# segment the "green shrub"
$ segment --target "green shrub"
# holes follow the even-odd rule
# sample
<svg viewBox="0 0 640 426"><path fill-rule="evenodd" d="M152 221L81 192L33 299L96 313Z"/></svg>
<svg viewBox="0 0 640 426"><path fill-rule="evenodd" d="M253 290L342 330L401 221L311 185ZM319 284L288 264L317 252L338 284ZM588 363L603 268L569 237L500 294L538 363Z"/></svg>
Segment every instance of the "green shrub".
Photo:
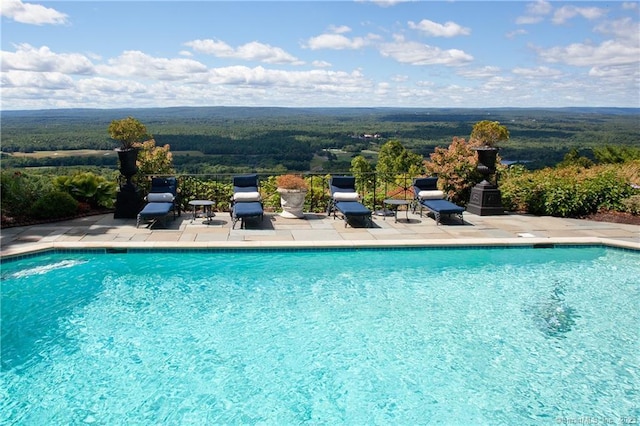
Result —
<svg viewBox="0 0 640 426"><path fill-rule="evenodd" d="M72 216L76 214L78 209L78 202L69 193L60 191L53 191L46 194L35 201L30 210L30 216L35 218L50 219L62 218Z"/></svg>
<svg viewBox="0 0 640 426"><path fill-rule="evenodd" d="M621 201L624 207L624 211L628 212L634 215L640 215L640 195L633 195Z"/></svg>
<svg viewBox="0 0 640 426"><path fill-rule="evenodd" d="M578 189L579 193L583 194L585 198L584 202L587 215L601 209L609 210L624 211L625 207L622 201L632 195L633 189L629 183L625 181L612 170L607 170L597 174L581 183Z"/></svg>
<svg viewBox="0 0 640 426"><path fill-rule="evenodd" d="M202 199L214 201L216 210L221 211L225 211L229 210L231 195L232 197L232 188L231 184L226 184L211 180L207 178L203 178L191 176L187 176L179 179L178 189L179 197L179 201L183 210L189 210L188 201L196 199Z"/></svg>
<svg viewBox="0 0 640 426"><path fill-rule="evenodd" d="M49 176L33 175L13 170L7 170L0 174L1 209L3 218L18 218L27 215L34 201L38 198L38 194L49 192L52 190L52 184Z"/></svg>
<svg viewBox="0 0 640 426"><path fill-rule="evenodd" d="M54 187L58 190L69 193L77 200L81 202L87 203L92 207L113 207L113 201L116 195L116 191L117 187L115 182L110 181L103 177L90 172L80 172L69 176L59 176L53 179Z"/></svg>
<svg viewBox="0 0 640 426"><path fill-rule="evenodd" d="M453 202L460 205L466 205L470 197L472 187L482 181L483 177L477 170L477 154L473 147L479 146L480 140L466 142L466 139L454 137L452 143L446 148L436 147L434 152L430 156L430 161L425 164L427 175L437 175L439 179L438 183L440 189L444 191L448 198Z"/></svg>
<svg viewBox="0 0 640 426"><path fill-rule="evenodd" d="M622 201L633 194L633 189L626 178L615 169L598 166L587 169L579 167L568 166L554 169L549 168L532 172L527 172L520 170L508 171L503 174L500 186L503 198L503 204L507 210L524 211L538 215L547 215L565 217L579 217L594 213L601 209L622 211L626 208Z"/></svg>
<svg viewBox="0 0 640 426"><path fill-rule="evenodd" d="M309 211L318 212L326 211L330 196L327 190L326 184L328 184L328 178L326 177L317 176L306 179L309 185L309 190L308 190L305 202L310 204L308 207Z"/></svg>
<svg viewBox="0 0 640 426"><path fill-rule="evenodd" d="M607 163L612 164L618 164L628 162L634 160L640 160L640 148L629 146L617 146L607 145L601 147L593 148L594 155L598 162L603 164Z"/></svg>

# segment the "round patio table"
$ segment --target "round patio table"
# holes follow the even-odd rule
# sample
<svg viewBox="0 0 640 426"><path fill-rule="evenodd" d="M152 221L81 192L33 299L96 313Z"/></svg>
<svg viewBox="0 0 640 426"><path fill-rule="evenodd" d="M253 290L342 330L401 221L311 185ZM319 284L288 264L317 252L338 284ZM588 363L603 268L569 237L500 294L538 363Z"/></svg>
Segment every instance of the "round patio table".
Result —
<svg viewBox="0 0 640 426"><path fill-rule="evenodd" d="M208 224L210 223L212 218L215 217L215 213L213 211L214 201L206 200L191 200L188 204L193 207L193 215L191 221L191 223L199 217L204 217L206 218L204 222ZM202 210L201 211L202 216L199 216L198 210Z"/></svg>
<svg viewBox="0 0 640 426"><path fill-rule="evenodd" d="M411 200L395 199L385 199L383 202L384 205L389 205L394 214L394 217L396 224L398 221L397 215L399 206L406 206L406 217L407 223L409 220L408 216L409 208L410 203L411 205ZM382 219L386 221L386 217Z"/></svg>

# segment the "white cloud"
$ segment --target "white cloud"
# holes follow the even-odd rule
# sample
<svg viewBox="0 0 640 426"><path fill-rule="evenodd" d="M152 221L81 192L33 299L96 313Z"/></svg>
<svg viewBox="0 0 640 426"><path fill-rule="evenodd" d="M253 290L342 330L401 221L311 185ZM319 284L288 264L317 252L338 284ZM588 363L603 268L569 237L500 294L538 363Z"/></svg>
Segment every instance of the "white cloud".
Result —
<svg viewBox="0 0 640 426"><path fill-rule="evenodd" d="M336 34L342 34L346 33L351 32L351 28L345 25L340 26L336 26L332 25L329 27L329 31Z"/></svg>
<svg viewBox="0 0 640 426"><path fill-rule="evenodd" d="M261 67L252 68L241 66L231 66L211 69L208 75L208 83L213 84L290 87L305 88L316 90L325 90L332 87L337 90L341 87L347 91L364 86L370 86L371 83L366 80L360 71L356 70L350 73L342 71L313 70L307 71L291 71L268 69Z"/></svg>
<svg viewBox="0 0 640 426"><path fill-rule="evenodd" d="M391 77L391 80L395 82L404 82L409 81L409 76L405 75L395 75Z"/></svg>
<svg viewBox="0 0 640 426"><path fill-rule="evenodd" d="M93 78L80 80L77 84L77 86L86 92L105 93L109 93L138 92L142 92L145 87L145 85L133 80L116 80L99 77Z"/></svg>
<svg viewBox="0 0 640 426"><path fill-rule="evenodd" d="M576 16L580 16L588 20L592 20L597 19L603 16L607 13L606 10L600 8L594 7L577 7L573 5L568 5L560 8L555 11L553 15L552 22L555 24L562 24Z"/></svg>
<svg viewBox="0 0 640 426"><path fill-rule="evenodd" d="M379 47L379 51L383 56L392 58L399 62L414 65L436 65L457 66L465 64L473 60L473 57L461 50L453 49L443 50L439 48L416 42L410 41L406 41L403 36L396 35L393 42L381 43Z"/></svg>
<svg viewBox="0 0 640 426"><path fill-rule="evenodd" d="M512 73L520 77L540 79L551 79L560 77L564 75L563 71L543 66L533 68L523 68L519 67L512 70Z"/></svg>
<svg viewBox="0 0 640 426"><path fill-rule="evenodd" d="M536 2L528 4L526 9L526 14L517 18L516 21L517 24L534 24L542 21L547 14L551 13L552 9L551 3L545 0L537 0Z"/></svg>
<svg viewBox="0 0 640 426"><path fill-rule="evenodd" d="M613 79L613 80L620 81L626 79L630 79L630 76L635 76L635 80L638 80L640 77L640 71L637 66L633 65L626 65L624 66L600 66L592 67L589 71L588 75L593 77Z"/></svg>
<svg viewBox="0 0 640 426"><path fill-rule="evenodd" d="M65 74L58 72L44 72L22 71L10 71L2 73L2 81L3 91L8 88L21 88L55 90L66 88L73 87L73 79Z"/></svg>
<svg viewBox="0 0 640 426"><path fill-rule="evenodd" d="M631 44L623 43L617 40L607 40L597 45L589 44L576 43L566 46L553 47L549 49L539 49L538 54L544 60L551 63L562 63L570 65L590 67L593 66L608 66L632 64L638 64L640 61L640 46Z"/></svg>
<svg viewBox="0 0 640 426"><path fill-rule="evenodd" d="M203 74L207 72L207 67L199 62L191 59L178 59L156 58L139 51L127 51L118 57L109 60L107 65L98 65L96 68L100 74L109 76L126 77L140 77L161 80L190 80L198 77L198 74Z"/></svg>
<svg viewBox="0 0 640 426"><path fill-rule="evenodd" d="M305 63L280 48L257 42L250 42L235 48L220 40L204 39L206 40L195 40L184 43L186 46L190 47L197 52L213 55L217 57L224 58L240 59L248 61L256 61L273 64L282 64L301 65Z"/></svg>
<svg viewBox="0 0 640 426"><path fill-rule="evenodd" d="M529 32L523 29L520 29L506 33L506 37L510 39L514 38L518 36L527 35L528 33Z"/></svg>
<svg viewBox="0 0 640 426"><path fill-rule="evenodd" d="M368 43L367 39L360 37L356 37L351 39L341 34L335 34L322 34L318 36L312 37L308 40L305 46L306 47L312 50L326 49L339 50L343 50L347 49L352 50L359 49L365 47Z"/></svg>
<svg viewBox="0 0 640 426"><path fill-rule="evenodd" d="M450 21L443 24L438 23L425 19L416 24L412 21L408 21L409 28L417 30L431 36L440 37L454 37L464 35L470 35L471 31L469 28L463 27L455 23Z"/></svg>
<svg viewBox="0 0 640 426"><path fill-rule="evenodd" d="M16 46L16 51L12 52L4 51L0 52L2 61L1 62L3 71L12 70L19 70L41 72L58 72L68 74L91 74L95 72L93 63L86 57L80 54L75 53L71 54L60 54L52 52L47 46L36 48L28 44L21 44Z"/></svg>
<svg viewBox="0 0 640 426"><path fill-rule="evenodd" d="M332 66L332 64L326 61L318 60L316 60L312 62L312 64L313 66L319 68L327 68Z"/></svg>
<svg viewBox="0 0 640 426"><path fill-rule="evenodd" d="M492 78L499 74L502 70L498 67L494 66L486 66L481 68L468 70L460 70L455 74L468 78L477 79L481 79Z"/></svg>
<svg viewBox="0 0 640 426"><path fill-rule="evenodd" d="M638 21L634 21L628 17L613 21L607 21L595 26L594 31L604 34L611 35L619 39L624 40L633 45L640 45L640 24Z"/></svg>
<svg viewBox="0 0 640 426"><path fill-rule="evenodd" d="M24 3L20 0L3 0L0 10L0 15L8 18L20 23L38 25L44 25L46 24L57 25L67 24L67 15L50 8L38 4L28 3Z"/></svg>

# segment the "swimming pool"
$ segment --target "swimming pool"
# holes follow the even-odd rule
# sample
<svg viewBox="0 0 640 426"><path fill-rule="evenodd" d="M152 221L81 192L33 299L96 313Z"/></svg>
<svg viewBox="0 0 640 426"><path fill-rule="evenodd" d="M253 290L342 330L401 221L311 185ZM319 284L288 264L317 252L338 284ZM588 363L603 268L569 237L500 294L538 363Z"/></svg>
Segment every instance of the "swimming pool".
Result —
<svg viewBox="0 0 640 426"><path fill-rule="evenodd" d="M6 424L58 424L81 423L118 424L288 424L311 423L342 424L535 424L585 418L620 421L640 417L640 333L640 253L595 246L591 247L354 250L133 252L104 254L73 252L48 253L2 263L2 380L0 410Z"/></svg>

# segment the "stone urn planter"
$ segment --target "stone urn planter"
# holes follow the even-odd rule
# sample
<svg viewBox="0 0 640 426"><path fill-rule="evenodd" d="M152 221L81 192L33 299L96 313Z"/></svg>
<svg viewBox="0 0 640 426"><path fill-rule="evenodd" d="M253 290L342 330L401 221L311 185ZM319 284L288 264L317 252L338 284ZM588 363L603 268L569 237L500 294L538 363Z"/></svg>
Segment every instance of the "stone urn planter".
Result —
<svg viewBox="0 0 640 426"><path fill-rule="evenodd" d="M307 191L306 189L290 189L278 188L277 191L280 195L282 211L280 214L281 217L290 218L304 218L303 208Z"/></svg>
<svg viewBox="0 0 640 426"><path fill-rule="evenodd" d="M300 176L289 174L276 177L277 191L280 196L282 211L280 214L281 217L290 218L304 218L303 209L308 186L305 180Z"/></svg>

